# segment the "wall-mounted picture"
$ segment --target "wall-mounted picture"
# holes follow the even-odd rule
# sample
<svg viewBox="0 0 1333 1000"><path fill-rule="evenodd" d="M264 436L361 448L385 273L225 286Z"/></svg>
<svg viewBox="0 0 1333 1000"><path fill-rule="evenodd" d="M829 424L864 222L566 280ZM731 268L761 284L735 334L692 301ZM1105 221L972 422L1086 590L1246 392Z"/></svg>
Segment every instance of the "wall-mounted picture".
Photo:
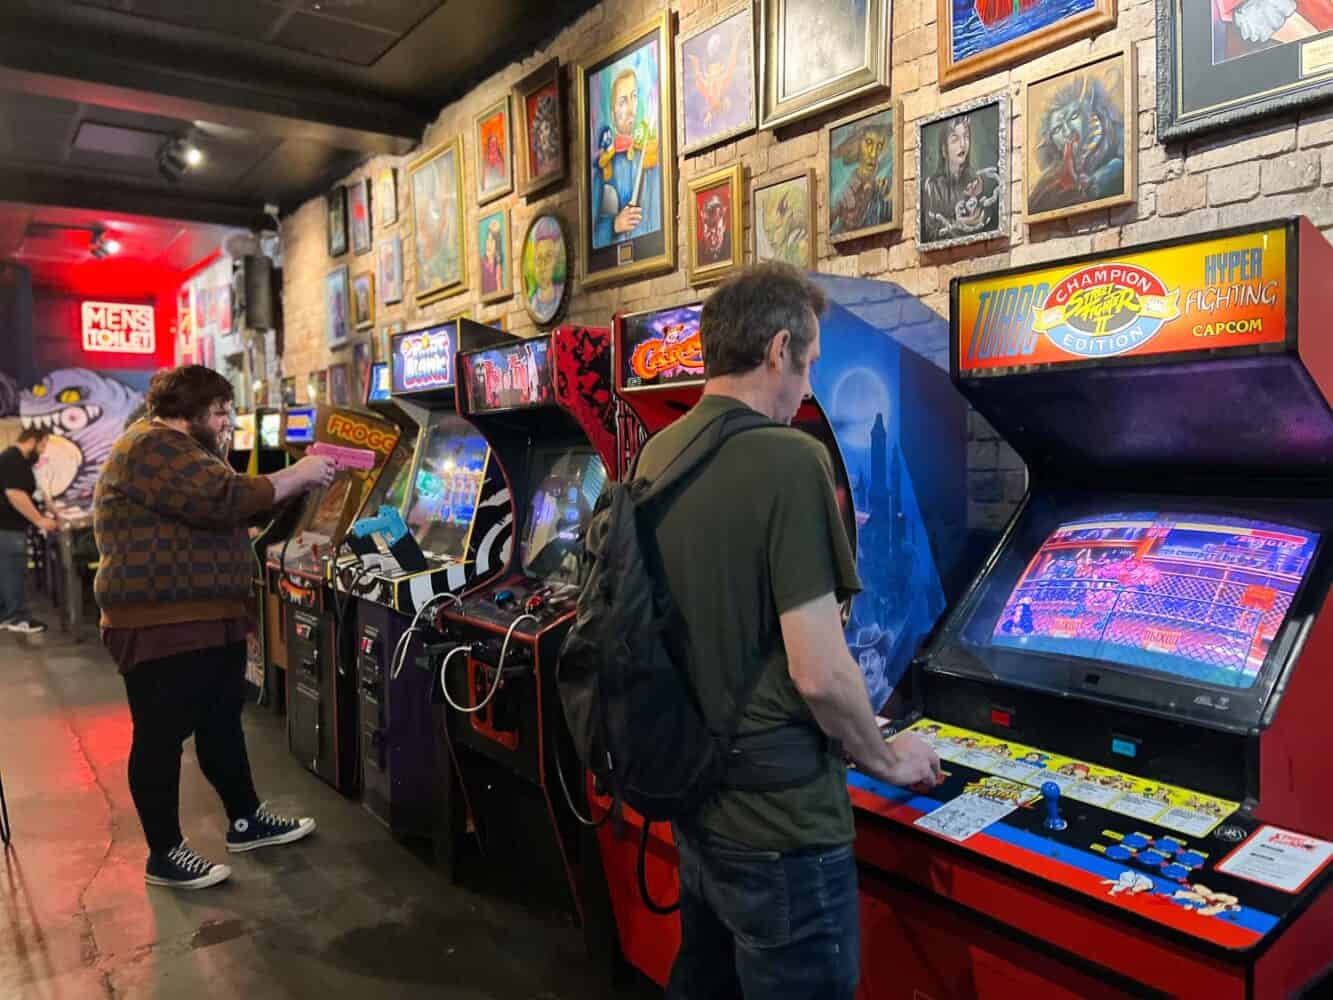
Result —
<svg viewBox="0 0 1333 1000"><path fill-rule="evenodd" d="M1003 237L1008 234L1009 186L1009 138L1010 104L1007 94L997 94L966 103L919 121L917 140L918 230L917 239L920 250L933 250Z"/></svg>
<svg viewBox="0 0 1333 1000"><path fill-rule="evenodd" d="M478 203L485 204L512 191L513 185L509 99L507 95L479 114L474 120Z"/></svg>
<svg viewBox="0 0 1333 1000"><path fill-rule="evenodd" d="M742 215L743 167L738 163L732 166L689 181L688 214L689 282L697 285L719 280L740 269L744 260Z"/></svg>
<svg viewBox="0 0 1333 1000"><path fill-rule="evenodd" d="M371 364L370 359L370 346L366 341L362 340L353 344L352 353L352 384L353 402L358 405L364 402L367 394Z"/></svg>
<svg viewBox="0 0 1333 1000"><path fill-rule="evenodd" d="M340 184L330 192L327 202L327 238L329 257L337 257L346 253L348 248L347 209L347 189Z"/></svg>
<svg viewBox="0 0 1333 1000"><path fill-rule="evenodd" d="M751 5L747 3L726 11L691 33L677 40L677 76L681 98L681 153L687 154L701 150L754 129L757 123L754 25Z"/></svg>
<svg viewBox="0 0 1333 1000"><path fill-rule="evenodd" d="M310 374L307 379L307 401L316 404L329 402L329 376L326 368Z"/></svg>
<svg viewBox="0 0 1333 1000"><path fill-rule="evenodd" d="M284 406L293 406L297 405L297 393L296 378L292 376L282 378L280 383L281 401Z"/></svg>
<svg viewBox="0 0 1333 1000"><path fill-rule="evenodd" d="M938 55L940 84L946 87L1012 66L1086 36L1096 34L1114 26L1117 16L1117 0L938 0Z"/></svg>
<svg viewBox="0 0 1333 1000"><path fill-rule="evenodd" d="M362 255L370 252L372 248L372 223L370 197L370 188L371 182L369 178L363 178L348 186L348 212L353 254Z"/></svg>
<svg viewBox="0 0 1333 1000"><path fill-rule="evenodd" d="M900 228L902 211L902 102L895 101L887 105L861 112L833 123L826 128L828 147L827 174L829 179L828 220L829 239L833 244Z"/></svg>
<svg viewBox="0 0 1333 1000"><path fill-rule="evenodd" d="M352 278L351 289L354 324L357 330L367 329L373 326L374 320L374 275L368 272L358 274Z"/></svg>
<svg viewBox="0 0 1333 1000"><path fill-rule="evenodd" d="M762 51L760 127L771 128L814 114L857 96L888 87L890 79L890 0L760 0Z"/></svg>
<svg viewBox="0 0 1333 1000"><path fill-rule="evenodd" d="M481 302L486 303L500 300L511 296L513 292L510 252L510 236L509 213L507 209L502 209L481 216L478 221L478 241Z"/></svg>
<svg viewBox="0 0 1333 1000"><path fill-rule="evenodd" d="M461 137L455 137L433 149L412 163L408 169L413 229L413 248L415 271L415 292L418 303L424 304L464 290L467 284L464 225L466 218L463 196L463 143Z"/></svg>
<svg viewBox="0 0 1333 1000"><path fill-rule="evenodd" d="M670 25L669 15L661 14L575 67L579 115L581 215L579 251L585 288L636 276L670 270L675 267L675 174Z"/></svg>
<svg viewBox="0 0 1333 1000"><path fill-rule="evenodd" d="M1040 222L1131 202L1136 198L1136 101L1137 83L1133 48L1128 48L1030 82L1026 86L1024 117L1026 132L1023 148L1027 222Z"/></svg>
<svg viewBox="0 0 1333 1000"><path fill-rule="evenodd" d="M391 357L391 339L395 334L403 332L404 324L401 320L381 325L377 331L374 343L373 359L376 363L383 362L387 363Z"/></svg>
<svg viewBox="0 0 1333 1000"><path fill-rule="evenodd" d="M348 406L351 402L351 379L349 373L349 365L345 362L328 366L328 387L329 401L336 406Z"/></svg>
<svg viewBox="0 0 1333 1000"><path fill-rule="evenodd" d="M509 327L508 314L502 314L485 321L485 325L498 330L508 331Z"/></svg>
<svg viewBox="0 0 1333 1000"><path fill-rule="evenodd" d="M387 305L400 302L403 297L403 275L402 242L400 235L382 240L379 246L377 264L377 276L381 303Z"/></svg>
<svg viewBox="0 0 1333 1000"><path fill-rule="evenodd" d="M346 343L350 332L350 304L349 275L347 266L343 265L330 272L326 277L326 344L331 348L343 347Z"/></svg>
<svg viewBox="0 0 1333 1000"><path fill-rule="evenodd" d="M759 262L773 260L781 261L806 270L813 270L815 262L814 197L815 175L812 169L797 175L754 187L751 195L752 229L754 244L754 261Z"/></svg>
<svg viewBox="0 0 1333 1000"><path fill-rule="evenodd" d="M564 180L568 173L564 110L564 92L558 59L552 59L520 82L513 91L517 128L520 168L518 190L525 197Z"/></svg>
<svg viewBox="0 0 1333 1000"><path fill-rule="evenodd" d="M1158 107L1157 136L1162 141L1175 140L1333 99L1333 6L1326 0L1215 0L1211 3L1157 0Z"/></svg>
<svg viewBox="0 0 1333 1000"><path fill-rule="evenodd" d="M381 228L392 226L398 222L398 172L396 168L386 168L377 173L374 202L378 218L378 223Z"/></svg>
<svg viewBox="0 0 1333 1000"><path fill-rule="evenodd" d="M564 304L570 276L567 243L563 223L556 215L538 215L530 224L523 243L521 265L523 302L528 313L540 327L549 324L557 318Z"/></svg>

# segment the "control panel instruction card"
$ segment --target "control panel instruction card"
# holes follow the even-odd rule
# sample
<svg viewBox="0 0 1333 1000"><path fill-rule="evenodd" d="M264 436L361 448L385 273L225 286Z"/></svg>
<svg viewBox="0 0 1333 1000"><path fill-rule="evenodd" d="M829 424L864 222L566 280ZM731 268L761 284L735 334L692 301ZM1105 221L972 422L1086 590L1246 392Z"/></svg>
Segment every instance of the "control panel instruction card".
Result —
<svg viewBox="0 0 1333 1000"><path fill-rule="evenodd" d="M964 793L916 820L915 825L925 830L958 842L965 841L1038 796L1038 790L1001 778L988 777L967 786Z"/></svg>
<svg viewBox="0 0 1333 1000"><path fill-rule="evenodd" d="M1317 876L1333 857L1333 843L1271 826L1262 826L1216 866L1218 871L1292 894L1298 893Z"/></svg>

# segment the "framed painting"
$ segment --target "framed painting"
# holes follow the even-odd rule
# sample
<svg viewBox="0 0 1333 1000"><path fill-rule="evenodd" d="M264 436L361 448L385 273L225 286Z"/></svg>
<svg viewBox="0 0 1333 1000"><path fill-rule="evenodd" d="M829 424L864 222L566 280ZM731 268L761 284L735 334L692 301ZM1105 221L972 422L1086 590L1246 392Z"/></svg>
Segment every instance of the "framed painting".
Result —
<svg viewBox="0 0 1333 1000"><path fill-rule="evenodd" d="M822 111L851 98L890 86L890 0L760 0L761 30L761 128L773 128Z"/></svg>
<svg viewBox="0 0 1333 1000"><path fill-rule="evenodd" d="M1165 142L1323 102L1333 101L1333 9L1326 0L1216 0L1212 4L1174 0L1157 0L1157 137Z"/></svg>
<svg viewBox="0 0 1333 1000"><path fill-rule="evenodd" d="M732 166L689 181L687 246L689 254L688 276L691 284L697 285L720 280L740 269L744 261L742 211L744 168L738 163Z"/></svg>
<svg viewBox="0 0 1333 1000"><path fill-rule="evenodd" d="M917 238L919 249L928 251L1004 237L1008 234L1010 174L1009 147L1010 100L1003 92L962 104L918 121L917 137Z"/></svg>
<svg viewBox="0 0 1333 1000"><path fill-rule="evenodd" d="M415 295L419 304L424 304L464 290L468 287L464 229L466 217L463 195L463 139L460 135L444 142L413 162L408 168L413 230L413 261L415 268Z"/></svg>
<svg viewBox="0 0 1333 1000"><path fill-rule="evenodd" d="M830 242L837 243L901 228L902 213L902 106L900 100L832 122L827 128L828 230Z"/></svg>
<svg viewBox="0 0 1333 1000"><path fill-rule="evenodd" d="M511 192L513 188L510 117L510 103L507 95L474 118L478 204L485 204Z"/></svg>
<svg viewBox="0 0 1333 1000"><path fill-rule="evenodd" d="M509 298L513 293L509 212L504 208L482 216L478 221L478 245L481 303L487 303Z"/></svg>
<svg viewBox="0 0 1333 1000"><path fill-rule="evenodd" d="M377 211L379 227L384 228L397 224L398 219L398 169L390 167L380 171L376 178L375 196L373 202Z"/></svg>
<svg viewBox="0 0 1333 1000"><path fill-rule="evenodd" d="M1136 198L1137 125L1136 106L1137 80L1132 46L1028 82L1025 89L1024 123L1025 127L1024 155L1025 213L1028 223L1042 222L1131 202Z"/></svg>
<svg viewBox="0 0 1333 1000"><path fill-rule="evenodd" d="M538 326L550 325L559 316L567 295L569 283L569 258L565 228L559 217L552 214L543 214L532 219L525 236L522 249L521 266L523 304L529 315Z"/></svg>
<svg viewBox="0 0 1333 1000"><path fill-rule="evenodd" d="M404 322L397 321L382 325L377 331L372 354L375 362L388 362L391 357L391 338L396 334L404 331Z"/></svg>
<svg viewBox="0 0 1333 1000"><path fill-rule="evenodd" d="M349 276L347 265L343 265L336 268L326 276L326 345L331 348L338 348L346 345L350 331Z"/></svg>
<svg viewBox="0 0 1333 1000"><path fill-rule="evenodd" d="M329 195L327 202L327 219L328 229L327 238L329 257L339 257L346 253L348 248L347 209L347 189L339 184Z"/></svg>
<svg viewBox="0 0 1333 1000"><path fill-rule="evenodd" d="M335 406L348 406L351 402L350 394L351 386L351 380L348 363L344 362L328 366L328 388L329 402Z"/></svg>
<svg viewBox="0 0 1333 1000"><path fill-rule="evenodd" d="M356 275L352 280L351 288L354 323L356 330L368 329L374 325L374 275L368 271Z"/></svg>
<svg viewBox="0 0 1333 1000"><path fill-rule="evenodd" d="M751 199L752 225L755 262L778 260L806 270L813 270L815 262L814 202L815 174L811 168L797 175L754 187Z"/></svg>
<svg viewBox="0 0 1333 1000"><path fill-rule="evenodd" d="M675 209L676 199L670 15L664 12L575 66L579 122L580 231L578 247L584 287L592 287L628 278L672 270L676 263Z"/></svg>
<svg viewBox="0 0 1333 1000"><path fill-rule="evenodd" d="M382 240L378 250L377 273L381 304L388 305L398 303L403 299L403 276L402 241L400 235Z"/></svg>
<svg viewBox="0 0 1333 1000"><path fill-rule="evenodd" d="M358 180L348 187L348 213L353 254L362 255L369 253L372 248L372 223L370 195L371 181L369 177Z"/></svg>
<svg viewBox="0 0 1333 1000"><path fill-rule="evenodd" d="M565 96L558 59L552 59L517 84L512 94L518 126L520 161L518 192L525 197L564 180L568 173L567 148L564 111Z"/></svg>
<svg viewBox="0 0 1333 1000"><path fill-rule="evenodd" d="M937 17L939 80L942 87L947 87L1010 67L1089 35L1100 33L1113 27L1117 19L1117 0L937 0Z"/></svg>
<svg viewBox="0 0 1333 1000"><path fill-rule="evenodd" d="M509 328L509 323L507 314L502 314L485 321L485 325L489 327L507 332Z"/></svg>
<svg viewBox="0 0 1333 1000"><path fill-rule="evenodd" d="M745 3L720 14L701 27L677 40L676 69L680 95L681 154L690 154L753 130L757 123L754 24L751 4Z"/></svg>
<svg viewBox="0 0 1333 1000"><path fill-rule="evenodd" d="M354 394L354 402L359 405L365 402L368 390L371 365L370 360L370 345L362 339L353 345L351 366L352 376L352 390Z"/></svg>
<svg viewBox="0 0 1333 1000"><path fill-rule="evenodd" d="M307 379L307 402L320 404L329 402L329 375L327 369L322 369L310 374Z"/></svg>
<svg viewBox="0 0 1333 1000"><path fill-rule="evenodd" d="M297 405L297 396L296 379L293 375L281 378L280 385L280 391L281 401L283 406L293 406Z"/></svg>

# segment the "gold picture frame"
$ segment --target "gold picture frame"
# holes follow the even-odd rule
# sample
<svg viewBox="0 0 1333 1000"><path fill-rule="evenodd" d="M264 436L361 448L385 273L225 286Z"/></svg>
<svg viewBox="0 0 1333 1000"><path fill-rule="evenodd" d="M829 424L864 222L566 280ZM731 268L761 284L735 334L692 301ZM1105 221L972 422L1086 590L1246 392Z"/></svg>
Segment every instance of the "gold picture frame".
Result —
<svg viewBox="0 0 1333 1000"><path fill-rule="evenodd" d="M678 98L679 151L684 156L704 150L753 131L758 124L757 52L752 4L748 1L722 11L690 32L677 37L675 52ZM738 21L734 30L743 37L744 45L728 53L726 64L717 63L726 80L708 79L710 89L717 86L722 92L713 91L705 98L700 87L690 88L695 75L686 61L699 58L687 48L709 47L718 34L732 27L732 21ZM693 134L694 119L690 112L696 99L703 99L709 107L708 116L699 121L697 133ZM714 114L722 118L724 122L711 132L709 118ZM737 36L733 34L733 44L738 44Z"/></svg>
<svg viewBox="0 0 1333 1000"><path fill-rule="evenodd" d="M937 0L938 75L940 88L948 88L1028 61L1042 54L1067 45L1081 38L1111 29L1117 22L1117 0L1093 0L1090 8L1032 30L1028 34L996 45L989 49L954 58L955 29L952 0ZM1000 9L1013 10L1011 6L1000 4Z"/></svg>
<svg viewBox="0 0 1333 1000"><path fill-rule="evenodd" d="M687 184L689 194L687 223L688 279L692 286L718 281L738 271L744 264L743 214L744 168L739 163L691 180ZM714 208L722 213L722 221L716 224L724 227L716 237L718 245L714 247L701 246L701 236L712 238L710 234L701 232L715 216Z"/></svg>
<svg viewBox="0 0 1333 1000"><path fill-rule="evenodd" d="M512 192L514 187L513 151L510 96L506 94L473 117L473 122L476 189L478 205L485 205ZM493 182L489 179L493 172L489 148L491 140L496 140L499 145L499 175Z"/></svg>
<svg viewBox="0 0 1333 1000"><path fill-rule="evenodd" d="M815 170L811 169L752 186L750 201L752 251L751 258L756 263L769 260L778 260L806 270L815 268L817 233L816 221ZM798 199L793 202L775 203L770 200L781 196Z"/></svg>
<svg viewBox="0 0 1333 1000"><path fill-rule="evenodd" d="M836 244L872 235L901 229L903 214L903 110L901 100L894 100L834 121L825 127L826 170L828 195L825 223L830 243ZM881 167L877 166L870 183L878 189L877 193L861 197L867 203L857 212L856 204L846 204L859 192L851 187L862 171L862 164L849 168L848 156L865 153L866 130L888 124L891 134L880 149L879 157L889 155L891 173L884 186ZM885 197L890 201L888 218L883 218ZM842 170L835 171L835 160L842 160ZM849 142L855 149L847 149Z"/></svg>
<svg viewBox="0 0 1333 1000"><path fill-rule="evenodd" d="M467 290L469 272L466 250L466 230L468 219L464 195L466 177L465 144L462 135L456 135L432 148L412 162L408 168L409 203L411 215L412 237L411 253L414 266L414 294L418 305L425 305ZM442 261L432 261L428 268L423 263L423 251L428 247L449 237L447 210L452 208L454 214L453 229L456 234L452 248L456 252L456 265L451 266L448 256ZM443 181L453 180L454 192L443 196L437 222L428 214L432 187ZM444 227L442 232L423 232L423 217L434 226ZM451 180L445 167L446 162L452 162L454 174ZM446 252L451 248L446 246L438 252Z"/></svg>
<svg viewBox="0 0 1333 1000"><path fill-rule="evenodd" d="M368 271L353 275L351 282L351 299L353 323L354 328L359 331L373 328L375 319L375 274Z"/></svg>
<svg viewBox="0 0 1333 1000"><path fill-rule="evenodd" d="M553 58L515 85L511 94L516 124L514 150L521 167L517 172L517 191L525 198L566 180L569 170L568 141L565 110L565 89L558 58ZM534 124L541 124L546 136L539 138L541 148L533 148Z"/></svg>

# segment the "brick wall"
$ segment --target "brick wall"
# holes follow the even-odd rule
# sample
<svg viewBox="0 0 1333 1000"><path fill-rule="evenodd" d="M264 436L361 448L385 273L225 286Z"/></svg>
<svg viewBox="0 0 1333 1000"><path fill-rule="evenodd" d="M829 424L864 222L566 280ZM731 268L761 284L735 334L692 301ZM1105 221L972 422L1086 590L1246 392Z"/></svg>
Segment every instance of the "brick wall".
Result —
<svg viewBox="0 0 1333 1000"><path fill-rule="evenodd" d="M892 92L904 101L904 223L901 232L832 247L821 222L818 246L818 270L846 276L864 276L897 283L941 316L946 316L949 278L1294 214L1305 214L1328 235L1333 234L1333 110L1327 108L1284 117L1166 149L1156 143L1155 0L1120 0L1118 27L1094 40L1085 40L1008 70L942 92L938 86L936 0L898 0L893 4ZM1136 204L1029 227L1022 214L1023 84L1088 54L1134 46L1139 76L1139 190ZM915 120L956 103L1006 90L1012 97L1012 212L1009 239L922 255L916 248ZM324 202L316 198L284 222L286 350L283 373L297 376L298 391L304 393L305 374L331 362L323 341L323 280L334 264L348 262L353 272L373 268L374 256L327 258ZM608 0L559 34L545 49L493 76L466 98L444 109L424 137L425 150L461 132L466 136L469 241L476 217L472 117L553 55L568 67L663 8L660 0ZM807 163L817 170L818 217L823 220L827 198L822 127L830 121L884 100L872 97L843 105L777 131L760 131L679 162L678 218L683 219L685 180L740 160L751 181L789 174ZM970 525L974 530L998 531L1023 493L1025 476L1021 461L975 413L970 419ZM605 325L614 311L664 307L701 297L686 282L683 220L677 272L584 293L575 274L568 321ZM446 319L465 309L482 322L504 315L511 331L529 335L536 332L518 300L480 307L476 289L419 309L410 298L414 277L409 247L404 247L406 301L376 316L376 324L399 319L411 326ZM567 184L530 203L515 195L487 207L509 204L514 253L534 213L555 209L577 228L578 186L574 175ZM691 31L732 5L734 0L673 0L678 33ZM405 168L411 156L392 161L400 168L400 221L397 230L409 241ZM377 173L388 160L376 159L346 180ZM572 134L577 123L571 86L566 116Z"/></svg>

